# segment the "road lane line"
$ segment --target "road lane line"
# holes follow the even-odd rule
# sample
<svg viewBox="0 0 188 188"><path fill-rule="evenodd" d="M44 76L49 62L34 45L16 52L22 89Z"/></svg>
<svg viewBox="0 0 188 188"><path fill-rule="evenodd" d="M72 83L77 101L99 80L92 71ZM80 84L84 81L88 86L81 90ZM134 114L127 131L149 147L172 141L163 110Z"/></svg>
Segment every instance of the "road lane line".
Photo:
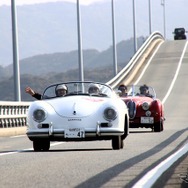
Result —
<svg viewBox="0 0 188 188"><path fill-rule="evenodd" d="M182 53L178 64L178 67L175 74L170 86L167 93L163 99L162 101L163 105L170 94L174 85L176 80L179 73L180 68L182 63L183 58L185 54L186 49L188 44L188 40L185 45Z"/></svg>
<svg viewBox="0 0 188 188"><path fill-rule="evenodd" d="M148 188L152 186L157 180L161 175L163 173L176 161L182 156L186 153L188 152L188 142L184 147L180 149L158 165L143 176L133 187L134 188ZM177 78L182 62L188 44L188 40L185 45L179 61L178 66L178 67L175 74L170 86L165 96L162 101L163 105L171 93L171 92ZM140 79L136 81L138 81L142 78L138 78ZM148 65L150 62L149 60ZM153 55L151 58L152 59ZM145 70L144 71L145 73Z"/></svg>
<svg viewBox="0 0 188 188"><path fill-rule="evenodd" d="M34 149L32 148L28 148L26 149L13 151L11 152L6 152L5 150L5 153L0 153L0 156L9 155L11 155L19 153L26 151L30 151ZM66 142L58 142L56 143L50 144L50 148L51 147L63 144L64 143Z"/></svg>
<svg viewBox="0 0 188 188"><path fill-rule="evenodd" d="M185 45L179 61L178 66L178 67L175 74L170 86L165 96L162 101L163 105L164 104L170 94L172 89L174 85L176 80L179 73L180 68L182 63L183 58L185 54L186 49L188 44L188 40ZM159 48L162 44L162 42L154 52L150 58L148 62L144 68L142 72L139 77L134 84L137 85L135 84L139 84L138 83L144 74L146 70L151 62L154 56L157 52Z"/></svg>
<svg viewBox="0 0 188 188"><path fill-rule="evenodd" d="M26 137L28 135L19 135L15 136L10 136L10 138L15 138Z"/></svg>
<svg viewBox="0 0 188 188"><path fill-rule="evenodd" d="M164 172L175 162L182 156L188 152L188 143L181 148L173 154L163 161L158 165L143 176L133 187L134 188L150 188Z"/></svg>

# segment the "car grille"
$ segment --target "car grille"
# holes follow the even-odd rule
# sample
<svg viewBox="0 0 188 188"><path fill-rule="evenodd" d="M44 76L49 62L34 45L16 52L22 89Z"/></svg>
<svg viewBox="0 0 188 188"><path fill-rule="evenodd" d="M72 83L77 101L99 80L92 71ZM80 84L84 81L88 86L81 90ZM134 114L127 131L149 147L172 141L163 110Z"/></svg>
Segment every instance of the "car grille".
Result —
<svg viewBox="0 0 188 188"><path fill-rule="evenodd" d="M134 101L129 101L127 104L127 105L129 112L129 118L132 119L135 117L136 113L136 105Z"/></svg>

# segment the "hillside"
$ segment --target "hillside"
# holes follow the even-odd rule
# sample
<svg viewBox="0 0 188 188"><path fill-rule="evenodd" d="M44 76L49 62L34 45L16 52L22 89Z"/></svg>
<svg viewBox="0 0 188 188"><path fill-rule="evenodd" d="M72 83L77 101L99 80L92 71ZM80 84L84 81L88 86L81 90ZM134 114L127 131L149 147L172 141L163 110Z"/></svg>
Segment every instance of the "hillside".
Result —
<svg viewBox="0 0 188 188"><path fill-rule="evenodd" d="M42 93L47 86L54 83L61 82L72 81L79 80L79 74L78 69L74 70L70 70L64 73L52 74L43 74L42 77L30 75L21 75L21 83L20 81L21 89L21 100L24 101L31 101L36 100L33 98L29 95L25 93L25 87L29 86L39 93ZM110 80L113 76L113 70L109 67L104 67L102 70L101 68L90 70L85 70L84 73L84 79L86 80L90 80L94 81L105 82L104 83ZM1 89L0 96L0 101L14 101L14 82L13 77L10 78L5 80L1 82L0 83L0 91ZM125 65L119 65L117 70L121 70L124 66Z"/></svg>
<svg viewBox="0 0 188 188"><path fill-rule="evenodd" d="M78 63L78 51L72 51L68 53L59 53L39 55L24 59L20 61L20 69L21 77L20 75L21 93L21 99L24 101L33 100L29 95L25 94L24 89L26 86L30 86L34 89L41 93L48 85L58 82L79 80ZM96 50L84 50L83 54L84 68L84 79L102 82L108 82L113 76L113 67L112 46L110 48L104 51L100 52ZM1 89L0 98L1 101L14 101L14 86L13 71L13 67L14 66L10 65L4 68L0 66L0 91ZM120 42L117 46L117 58L118 72L126 65L131 58L133 54L133 39L128 40ZM143 36L138 39L138 47L143 43Z"/></svg>
<svg viewBox="0 0 188 188"><path fill-rule="evenodd" d="M62 73L66 72L72 69L78 69L78 51L72 51L70 52L58 53L38 55L20 60L20 73L23 74L29 74L31 75L43 77L43 75L49 74ZM111 47L106 50L101 52L100 52L94 49L83 50L83 58L84 68L90 70L98 68L102 68L108 66L112 66L113 64L113 54L112 47ZM130 40L123 41L117 44L117 58L118 64L126 64L130 59L133 55L133 39L128 39ZM13 68L12 64L8 66L7 65L1 72L1 68L0 66L0 71L2 74L0 77L0 81L4 79L6 76L11 77L13 72ZM141 46L143 42L143 37L139 37L138 40L138 46Z"/></svg>

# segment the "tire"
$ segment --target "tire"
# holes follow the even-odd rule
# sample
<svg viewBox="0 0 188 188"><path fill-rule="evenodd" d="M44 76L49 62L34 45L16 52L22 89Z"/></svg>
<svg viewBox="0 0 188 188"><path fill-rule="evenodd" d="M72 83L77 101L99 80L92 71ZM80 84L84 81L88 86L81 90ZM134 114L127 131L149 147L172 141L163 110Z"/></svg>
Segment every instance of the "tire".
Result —
<svg viewBox="0 0 188 188"><path fill-rule="evenodd" d="M41 146L39 141L33 141L33 147L34 151L41 151Z"/></svg>
<svg viewBox="0 0 188 188"><path fill-rule="evenodd" d="M112 146L113 150L118 150L123 148L123 139L122 141L121 136L114 136L116 137L112 138Z"/></svg>
<svg viewBox="0 0 188 188"><path fill-rule="evenodd" d="M127 117L127 115L125 115L124 129L124 133L121 137L122 141L123 140L128 136L129 132L129 121Z"/></svg>
<svg viewBox="0 0 188 188"><path fill-rule="evenodd" d="M37 140L33 141L33 147L34 151L48 151L50 147L50 141L48 140Z"/></svg>
<svg viewBox="0 0 188 188"><path fill-rule="evenodd" d="M121 139L121 149L123 149L124 145L124 141L125 140Z"/></svg>
<svg viewBox="0 0 188 188"><path fill-rule="evenodd" d="M50 141L46 140L48 141L44 141L42 145L42 150L45 151L49 151L50 147Z"/></svg>
<svg viewBox="0 0 188 188"><path fill-rule="evenodd" d="M160 122L156 123L155 122L154 128L154 132L159 132L163 131L163 121Z"/></svg>

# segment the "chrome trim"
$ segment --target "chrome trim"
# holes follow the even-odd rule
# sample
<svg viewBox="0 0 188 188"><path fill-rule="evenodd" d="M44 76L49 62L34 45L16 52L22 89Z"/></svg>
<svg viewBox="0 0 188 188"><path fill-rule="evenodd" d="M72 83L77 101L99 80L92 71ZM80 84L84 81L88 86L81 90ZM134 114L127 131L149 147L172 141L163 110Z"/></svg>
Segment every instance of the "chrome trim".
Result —
<svg viewBox="0 0 188 188"><path fill-rule="evenodd" d="M53 128L52 121L49 126L49 134L50 136L53 135Z"/></svg>
<svg viewBox="0 0 188 188"><path fill-rule="evenodd" d="M135 102L131 100L131 102L130 100L127 104L129 114L129 118L131 119L135 119L134 118L136 114L136 103Z"/></svg>
<svg viewBox="0 0 188 188"><path fill-rule="evenodd" d="M146 111L147 110L150 108L150 104L149 103L145 101L145 102L142 103L142 109Z"/></svg>
<svg viewBox="0 0 188 188"><path fill-rule="evenodd" d="M98 120L96 130L96 135L99 136L100 136L100 122Z"/></svg>

